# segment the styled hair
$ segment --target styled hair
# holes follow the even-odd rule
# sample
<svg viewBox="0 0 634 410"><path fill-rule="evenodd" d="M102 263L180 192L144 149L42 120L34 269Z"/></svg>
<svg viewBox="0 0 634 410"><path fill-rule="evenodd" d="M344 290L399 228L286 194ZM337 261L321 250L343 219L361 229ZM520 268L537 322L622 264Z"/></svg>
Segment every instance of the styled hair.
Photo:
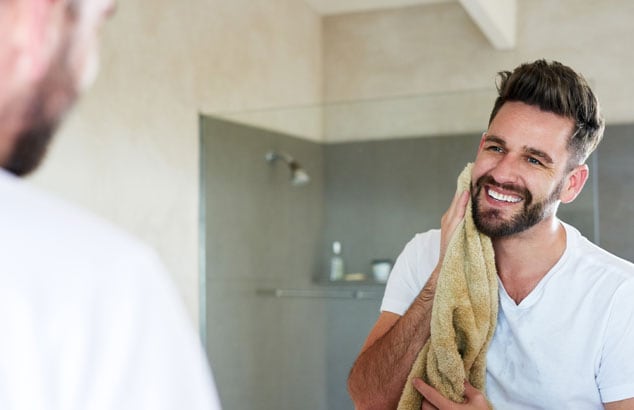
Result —
<svg viewBox="0 0 634 410"><path fill-rule="evenodd" d="M507 71L498 72L498 95L489 119L489 126L505 102L520 102L538 107L543 111L549 112L572 119L575 124L575 128L568 143L568 149L571 155L568 165L569 169L585 162L589 155L595 150L602 138L605 126L598 100L585 79L569 67L555 61L548 62L544 59L520 65L513 72Z"/></svg>

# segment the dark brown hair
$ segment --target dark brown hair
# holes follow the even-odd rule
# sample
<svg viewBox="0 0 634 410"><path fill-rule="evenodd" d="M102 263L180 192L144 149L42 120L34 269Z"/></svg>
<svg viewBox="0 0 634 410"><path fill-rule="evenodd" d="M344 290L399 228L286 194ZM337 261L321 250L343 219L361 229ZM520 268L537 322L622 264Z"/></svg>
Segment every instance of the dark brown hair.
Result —
<svg viewBox="0 0 634 410"><path fill-rule="evenodd" d="M538 60L532 63L522 64L513 71L503 71L498 73L498 94L489 120L490 124L504 103L508 101L515 101L539 107L542 110L572 119L576 125L568 144L568 148L571 156L568 166L571 169L584 162L601 141L605 127L598 100L585 79L579 74L570 68L556 61Z"/></svg>

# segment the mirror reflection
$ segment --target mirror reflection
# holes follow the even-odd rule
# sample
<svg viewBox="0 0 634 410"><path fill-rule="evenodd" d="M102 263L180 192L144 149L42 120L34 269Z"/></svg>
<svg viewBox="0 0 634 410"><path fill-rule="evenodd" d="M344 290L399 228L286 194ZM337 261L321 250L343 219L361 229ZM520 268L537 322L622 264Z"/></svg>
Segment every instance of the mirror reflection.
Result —
<svg viewBox="0 0 634 410"><path fill-rule="evenodd" d="M377 317L385 281L376 277L372 266L382 261L393 262L415 233L438 227L440 219L455 191L455 179L466 163L473 160L481 137L478 131L438 136L428 135L320 143L288 133L211 116L202 116L201 123L202 172L205 240L205 260L207 348L224 404L230 408L240 408L248 399L257 400L261 409L276 408L287 402L290 409L311 399L315 408L353 408L346 390L346 378L360 347ZM579 228L586 237L597 240L596 179L591 179L575 202L560 208L559 217ZM345 269L332 278L333 243ZM299 168L310 175L310 182L298 185L293 183L293 171ZM598 162L595 154L589 162L593 173ZM281 157L272 162L273 152ZM245 395L245 385L253 396Z"/></svg>
<svg viewBox="0 0 634 410"><path fill-rule="evenodd" d="M603 143L588 161L591 176L580 196L572 203L559 207L558 216L581 231L584 236L626 260L634 257L630 236L634 211L628 188L633 181L628 161L634 151L632 117L625 108L629 100L602 67L591 64L577 45L581 40L593 45L593 51L611 61L614 53L604 52L605 44L622 43L619 34L609 28L624 24L617 16L628 6L619 1L597 10L588 2L565 2L555 7L549 2L518 1L516 44L507 49L492 43L457 2L325 16L323 25L324 103L271 109L205 113L200 118L202 243L201 248L201 315L206 346L225 409L353 409L346 387L348 373L378 315L385 286L385 266L391 266L405 245L416 233L436 228L454 193L456 178L466 163L473 160L495 96L494 73L537 58L564 60L588 76L606 109L608 124ZM598 40L579 28L592 13L600 22L612 18Z"/></svg>

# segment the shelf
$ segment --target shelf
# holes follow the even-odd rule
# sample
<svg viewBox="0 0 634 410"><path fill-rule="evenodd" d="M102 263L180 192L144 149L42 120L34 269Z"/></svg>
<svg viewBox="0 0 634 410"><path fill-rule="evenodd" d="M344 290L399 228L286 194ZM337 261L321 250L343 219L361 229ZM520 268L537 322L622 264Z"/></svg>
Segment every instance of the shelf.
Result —
<svg viewBox="0 0 634 410"><path fill-rule="evenodd" d="M315 280L315 283L320 286L329 287L341 287L345 288L354 287L365 287L377 288L379 287L384 288L387 282L380 282L369 279L365 280L339 280L335 281L325 280Z"/></svg>
<svg viewBox="0 0 634 410"><path fill-rule="evenodd" d="M380 299L384 296L382 291L378 291L355 289L336 289L332 288L316 289L296 289L274 288L264 288L255 290L257 295L278 298L310 298L333 299Z"/></svg>

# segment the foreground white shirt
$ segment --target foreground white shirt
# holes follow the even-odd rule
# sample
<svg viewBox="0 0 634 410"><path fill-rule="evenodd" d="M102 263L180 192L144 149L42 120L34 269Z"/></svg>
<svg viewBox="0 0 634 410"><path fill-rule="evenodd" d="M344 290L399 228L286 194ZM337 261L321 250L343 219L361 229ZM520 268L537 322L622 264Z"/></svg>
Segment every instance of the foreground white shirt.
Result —
<svg viewBox="0 0 634 410"><path fill-rule="evenodd" d="M95 217L35 190L5 172L0 170L0 408L4 410L38 409L90 410L107 409L125 410L160 409L214 410L220 408L213 382L200 344L177 294L155 254L143 245Z"/></svg>
<svg viewBox="0 0 634 410"><path fill-rule="evenodd" d="M562 257L529 295L518 305L510 298L500 282L498 323L487 356L487 396L497 409L603 409L603 403L634 397L634 265L610 254L591 243L572 227L564 223L567 236L567 247ZM417 236L409 242L398 259L388 282L381 309L403 315L421 290L436 264L439 251L440 231L434 230Z"/></svg>

